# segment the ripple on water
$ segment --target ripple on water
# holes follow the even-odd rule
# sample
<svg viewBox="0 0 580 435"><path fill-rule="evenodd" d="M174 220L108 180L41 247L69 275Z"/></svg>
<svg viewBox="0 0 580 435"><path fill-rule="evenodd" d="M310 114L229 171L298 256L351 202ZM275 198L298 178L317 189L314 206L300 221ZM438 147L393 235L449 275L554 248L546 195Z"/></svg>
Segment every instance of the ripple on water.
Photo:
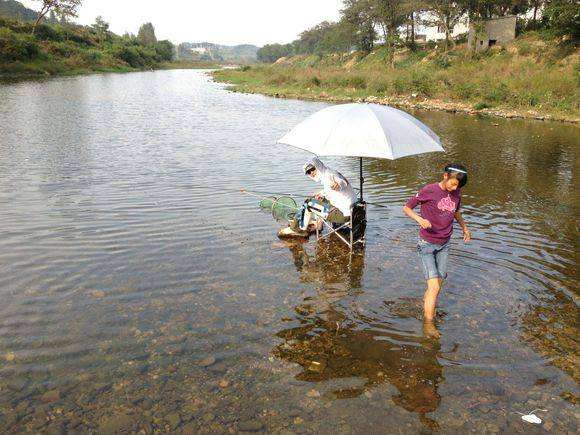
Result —
<svg viewBox="0 0 580 435"><path fill-rule="evenodd" d="M280 225L258 207L258 198L240 193L239 189L307 195L317 189L300 172L310 154L276 144L276 139L323 104L228 93L196 71L169 71L116 75L97 75L0 86L0 205L0 255L0 390L0 420L9 431L104 431L112 418L132 429L168 431L169 419L195 432L237 430L238 421L258 420L265 430L367 431L400 426L413 433L426 430L524 432L516 414L550 403L551 430L566 432L576 426L569 396L578 381L574 358L577 345L576 228L572 223L577 127L516 121L495 126L488 120L438 113L415 113L442 137L448 154L432 154L393 161L364 160L365 196L370 203L367 250L352 257L336 240L305 244L280 242L275 236ZM422 324L423 275L415 252L417 228L401 214L401 205L423 185L435 181L447 160L464 161L470 169L470 181L463 193L463 211L475 237L469 245L454 236L448 281L442 292L437 322L441 338ZM358 160L332 157L326 161L358 185ZM544 177L548 172L558 179L558 196Z"/></svg>

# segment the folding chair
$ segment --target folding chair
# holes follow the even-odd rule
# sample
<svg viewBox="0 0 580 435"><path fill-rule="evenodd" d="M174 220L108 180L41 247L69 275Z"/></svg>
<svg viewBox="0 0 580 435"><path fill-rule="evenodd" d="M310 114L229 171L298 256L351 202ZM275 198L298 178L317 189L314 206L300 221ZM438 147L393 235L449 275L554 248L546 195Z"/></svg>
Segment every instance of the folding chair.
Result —
<svg viewBox="0 0 580 435"><path fill-rule="evenodd" d="M351 214L349 218L345 218L339 210L335 208L326 216L315 213L322 222L324 226L329 232L321 236L317 225L316 233L317 240L323 239L334 234L348 246L352 253L355 245L360 244L364 246L365 242L366 220L366 203L363 201L358 201L351 207Z"/></svg>

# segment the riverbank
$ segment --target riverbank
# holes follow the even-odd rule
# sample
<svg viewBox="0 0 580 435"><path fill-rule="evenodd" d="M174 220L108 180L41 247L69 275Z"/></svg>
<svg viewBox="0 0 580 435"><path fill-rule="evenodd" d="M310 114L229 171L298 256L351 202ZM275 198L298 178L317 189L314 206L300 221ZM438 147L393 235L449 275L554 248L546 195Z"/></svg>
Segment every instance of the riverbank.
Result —
<svg viewBox="0 0 580 435"><path fill-rule="evenodd" d="M12 64L0 66L0 79L30 79L42 77L57 76L73 76L100 73L126 73L151 70L190 69L208 69L219 68L220 65L208 62L195 62L173 61L171 62L164 62L152 67L135 68L121 65L113 67L88 67L68 69L64 66L49 64L42 62L22 63L20 62Z"/></svg>
<svg viewBox="0 0 580 435"><path fill-rule="evenodd" d="M396 55L395 69L387 65L387 57L382 47L365 57L359 53L318 56L297 56L281 59L274 64L215 71L212 75L216 81L229 83L233 91L263 94L283 98L292 98L336 102L364 101L391 105L409 109L435 110L510 118L523 118L578 123L580 119L579 73L580 69L578 50L549 44L537 36L529 34L506 47L483 54L473 54L463 45L447 53L435 49L419 51L401 50Z"/></svg>
<svg viewBox="0 0 580 435"><path fill-rule="evenodd" d="M33 29L32 23L0 18L0 78L23 78L62 75L75 75L105 72L126 72L156 69L212 68L218 66L214 63L208 62L174 61L174 46L170 41L154 41L146 43L132 35L118 36L105 29L99 29L92 26L81 26L73 24L42 24Z"/></svg>

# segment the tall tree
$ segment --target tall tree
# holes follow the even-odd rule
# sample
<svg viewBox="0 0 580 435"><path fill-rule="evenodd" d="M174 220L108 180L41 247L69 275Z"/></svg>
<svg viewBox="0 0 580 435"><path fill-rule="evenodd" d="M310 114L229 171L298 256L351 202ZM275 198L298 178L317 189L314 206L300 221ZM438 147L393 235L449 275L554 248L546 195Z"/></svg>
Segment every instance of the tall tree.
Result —
<svg viewBox="0 0 580 435"><path fill-rule="evenodd" d="M464 2L448 0L425 0L427 7L433 18L434 18L432 23L430 19L425 20L430 24L436 25L443 29L445 34L445 51L448 50L450 41L454 47L455 43L451 36L453 29L460 21L464 16L467 11L467 6Z"/></svg>
<svg viewBox="0 0 580 435"><path fill-rule="evenodd" d="M368 53L372 51L376 37L376 32L375 28L376 20L376 0L344 0L344 9L341 11L345 20L352 25L355 35L356 44L361 51Z"/></svg>
<svg viewBox="0 0 580 435"><path fill-rule="evenodd" d="M529 0L529 6L532 10L533 12L532 19L534 23L536 23L539 10L545 5L546 1L547 0Z"/></svg>
<svg viewBox="0 0 580 435"><path fill-rule="evenodd" d="M82 0L33 0L40 3L41 3L41 8L38 13L38 16L32 28L32 34L34 34L39 23L48 13L53 13L61 19L61 21L65 21L69 18L77 17L77 12L82 3Z"/></svg>
<svg viewBox="0 0 580 435"><path fill-rule="evenodd" d="M104 20L102 16L98 16L95 21L95 22L92 26L92 27L96 32L100 42L102 42L108 39L109 37L109 24Z"/></svg>
<svg viewBox="0 0 580 435"><path fill-rule="evenodd" d="M407 0L408 8L408 13L406 25L407 25L407 42L414 44L416 37L416 25L420 22L421 14L427 9L426 0Z"/></svg>
<svg viewBox="0 0 580 435"><path fill-rule="evenodd" d="M394 68L394 55L395 45L399 37L398 29L406 22L410 13L413 9L413 2L406 0L376 0L376 10L375 15L378 20L380 25L385 29L385 41L388 48L391 65Z"/></svg>
<svg viewBox="0 0 580 435"><path fill-rule="evenodd" d="M152 45L158 42L155 34L155 30L153 24L149 22L142 25L139 30L138 34L138 38L141 43L145 45Z"/></svg>

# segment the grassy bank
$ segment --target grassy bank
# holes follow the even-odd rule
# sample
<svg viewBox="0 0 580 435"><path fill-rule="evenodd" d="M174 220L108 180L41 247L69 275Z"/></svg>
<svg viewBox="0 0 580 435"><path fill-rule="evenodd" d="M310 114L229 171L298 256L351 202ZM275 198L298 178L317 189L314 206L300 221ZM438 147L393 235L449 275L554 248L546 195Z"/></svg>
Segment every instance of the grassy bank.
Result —
<svg viewBox="0 0 580 435"><path fill-rule="evenodd" d="M395 68L390 67L385 49L381 47L365 57L359 53L318 56L297 56L281 59L275 64L216 71L214 75L216 80L232 84L234 90L267 94L276 96L334 101L350 101L363 100L409 107L416 107L513 117L549 118L577 122L580 117L580 66L578 50L573 47L563 47L542 39L534 33L529 33L505 47L480 54L473 54L464 44L447 53L436 49L412 51L405 49L396 53Z"/></svg>
<svg viewBox="0 0 580 435"><path fill-rule="evenodd" d="M92 27L69 24L45 24L38 26L33 36L32 31L32 24L18 21L0 18L0 76L9 77L60 75L72 75L96 72L125 72L148 69L191 68L207 68L216 66L208 63L173 62L173 45L168 41L160 41L153 44L143 44L133 36L119 36L109 32L100 32Z"/></svg>

